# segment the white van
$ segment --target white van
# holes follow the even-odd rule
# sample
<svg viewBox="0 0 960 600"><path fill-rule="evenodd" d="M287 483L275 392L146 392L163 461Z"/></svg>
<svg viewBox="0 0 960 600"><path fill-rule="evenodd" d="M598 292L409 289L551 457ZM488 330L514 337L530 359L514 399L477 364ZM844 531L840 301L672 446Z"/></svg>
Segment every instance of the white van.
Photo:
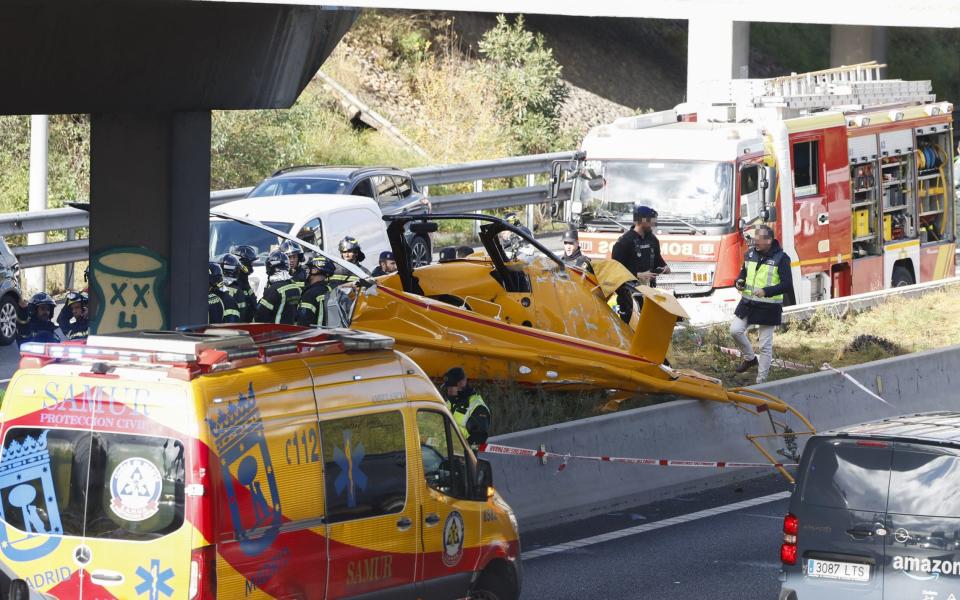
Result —
<svg viewBox="0 0 960 600"><path fill-rule="evenodd" d="M217 212L261 222L270 227L318 246L326 252L337 255L338 242L348 235L358 239L365 257L362 265L371 271L377 266L379 254L390 249L380 208L374 199L358 196L330 194L305 194L297 195L247 198L223 204L216 208ZM236 245L249 244L257 249L261 263L271 251L277 249L283 240L261 229L232 220L212 217L210 223L209 253L212 260L218 259ZM265 276L262 266L257 266L250 280L254 291L260 295L264 286Z"/></svg>

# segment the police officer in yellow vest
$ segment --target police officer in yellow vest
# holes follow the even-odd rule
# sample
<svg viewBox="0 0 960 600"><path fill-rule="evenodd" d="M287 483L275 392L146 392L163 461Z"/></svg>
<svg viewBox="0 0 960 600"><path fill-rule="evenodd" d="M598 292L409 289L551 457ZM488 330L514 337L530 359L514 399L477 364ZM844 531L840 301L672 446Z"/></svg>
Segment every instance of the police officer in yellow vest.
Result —
<svg viewBox="0 0 960 600"><path fill-rule="evenodd" d="M444 376L442 394L455 420L467 442L475 449L486 442L489 435L491 420L491 414L481 395L468 385L466 373L461 367L453 367Z"/></svg>
<svg viewBox="0 0 960 600"><path fill-rule="evenodd" d="M735 317L730 327L730 332L742 355L743 361L735 371L743 374L754 367L758 367L757 384L767 379L772 359L774 329L782 323L782 309L785 297L792 298L793 289L790 259L774 236L773 230L768 225L759 225L756 229L756 245L748 251L735 285L741 292L742 298L735 311ZM745 332L750 325L759 325L759 347L756 354Z"/></svg>

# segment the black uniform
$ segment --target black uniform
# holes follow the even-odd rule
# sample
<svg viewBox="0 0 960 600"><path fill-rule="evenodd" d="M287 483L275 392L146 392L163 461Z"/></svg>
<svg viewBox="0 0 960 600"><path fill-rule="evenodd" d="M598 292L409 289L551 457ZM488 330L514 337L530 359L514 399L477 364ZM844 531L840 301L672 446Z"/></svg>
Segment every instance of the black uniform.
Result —
<svg viewBox="0 0 960 600"><path fill-rule="evenodd" d="M68 306L64 306L61 310L57 318L57 323L67 340L86 339L89 335L89 318L83 318L77 319L72 316L72 312Z"/></svg>
<svg viewBox="0 0 960 600"><path fill-rule="evenodd" d="M659 240L651 231L642 235L634 229L630 229L621 236L615 244L612 250L612 258L622 264L634 275L645 272L659 273L668 265L662 257ZM632 316L633 308L631 291L628 286L621 286L617 292L619 310L621 318L628 324ZM649 281L649 287L656 287L655 279Z"/></svg>
<svg viewBox="0 0 960 600"><path fill-rule="evenodd" d="M26 309L17 306L17 323L18 329L17 340L18 346L29 342L52 343L60 341L56 334L57 324L50 320L44 320L34 317L29 317Z"/></svg>
<svg viewBox="0 0 960 600"><path fill-rule="evenodd" d="M562 259L565 264L581 269L592 274L593 272L591 260L583 254L580 248L577 248L575 252L571 255L563 254Z"/></svg>
<svg viewBox="0 0 960 600"><path fill-rule="evenodd" d="M61 309L57 319L57 323L67 340L86 339L89 335L89 319L85 318L75 319L69 304Z"/></svg>
<svg viewBox="0 0 960 600"><path fill-rule="evenodd" d="M208 322L212 324L227 323L236 323L240 321L240 313L236 301L230 293L225 289L210 290L208 294Z"/></svg>
<svg viewBox="0 0 960 600"><path fill-rule="evenodd" d="M301 284L301 287L305 287L308 274L302 265L298 265L296 269L291 273L293 280Z"/></svg>
<svg viewBox="0 0 960 600"><path fill-rule="evenodd" d="M228 286L227 291L236 303L240 316L240 322L249 323L253 321L257 307L258 301L255 294L246 279L236 279L233 286Z"/></svg>
<svg viewBox="0 0 960 600"><path fill-rule="evenodd" d="M255 316L255 322L295 324L301 293L301 285L285 272L286 277L280 278L273 276L258 304Z"/></svg>
<svg viewBox="0 0 960 600"><path fill-rule="evenodd" d="M336 286L355 281L359 278L342 266L338 264L334 274L329 279L329 281L332 286ZM354 265L364 272L369 274L366 268L359 264L354 263Z"/></svg>
<svg viewBox="0 0 960 600"><path fill-rule="evenodd" d="M319 326L327 325L326 312L326 300L329 293L330 289L326 282L318 282L307 286L301 297L299 307L297 314L297 325L306 326L321 325Z"/></svg>

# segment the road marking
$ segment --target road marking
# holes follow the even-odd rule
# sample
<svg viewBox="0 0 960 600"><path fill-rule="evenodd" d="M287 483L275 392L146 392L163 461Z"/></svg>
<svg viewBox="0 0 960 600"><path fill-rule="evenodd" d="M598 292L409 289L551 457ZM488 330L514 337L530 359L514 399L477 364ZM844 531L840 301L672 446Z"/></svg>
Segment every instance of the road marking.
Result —
<svg viewBox="0 0 960 600"><path fill-rule="evenodd" d="M696 512L606 533L560 544L529 551L522 554L522 560L530 560L623 538L634 535L715 516L789 498L792 492L778 493Z"/></svg>

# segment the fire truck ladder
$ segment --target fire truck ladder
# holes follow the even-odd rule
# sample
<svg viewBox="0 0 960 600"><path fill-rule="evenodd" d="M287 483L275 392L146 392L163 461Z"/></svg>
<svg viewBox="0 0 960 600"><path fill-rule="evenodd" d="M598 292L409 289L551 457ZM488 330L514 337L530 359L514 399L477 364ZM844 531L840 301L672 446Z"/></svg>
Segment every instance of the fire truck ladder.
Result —
<svg viewBox="0 0 960 600"><path fill-rule="evenodd" d="M860 110L866 107L903 104L922 104L936 101L936 97L932 92L932 85L929 80L909 81L898 79L883 79L879 73L886 65L872 61L823 70L768 79L738 80L731 81L731 98L736 104L750 106L754 108L772 108L795 112L833 109Z"/></svg>

